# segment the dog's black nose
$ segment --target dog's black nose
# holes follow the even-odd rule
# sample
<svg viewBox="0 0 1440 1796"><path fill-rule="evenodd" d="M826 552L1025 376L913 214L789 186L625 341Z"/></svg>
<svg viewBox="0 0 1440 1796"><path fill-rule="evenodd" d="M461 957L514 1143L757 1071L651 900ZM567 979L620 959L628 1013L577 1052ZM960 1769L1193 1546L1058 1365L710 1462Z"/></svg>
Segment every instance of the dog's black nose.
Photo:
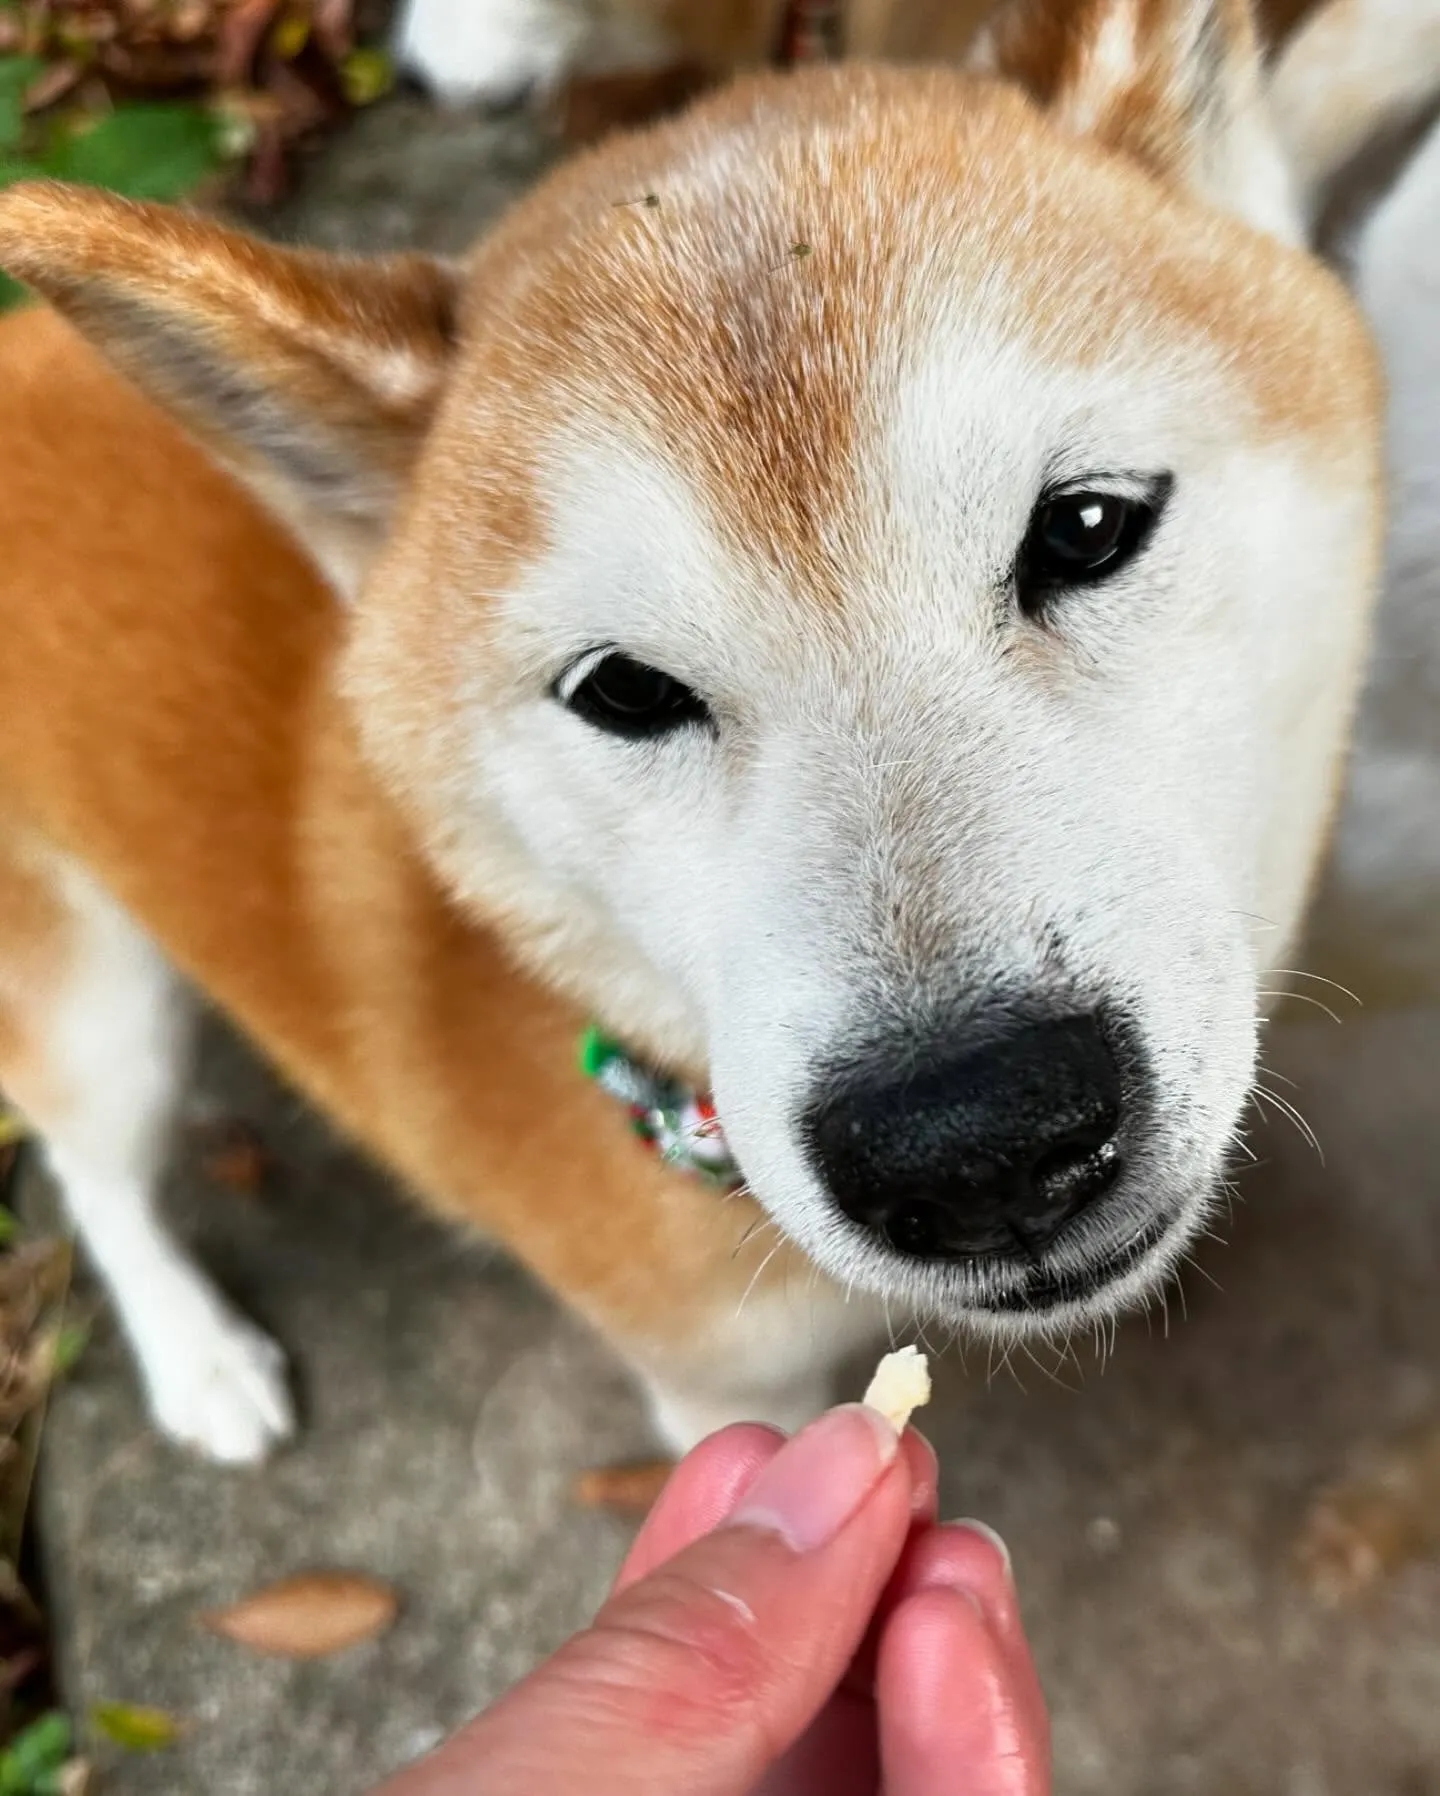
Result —
<svg viewBox="0 0 1440 1796"><path fill-rule="evenodd" d="M820 1089L804 1121L813 1157L835 1201L851 1219L877 1231L898 1251L922 1259L1038 1254L1064 1225L1113 1186L1123 1167L1116 1139L1122 1116L1122 1087L1116 1061L1094 1016L1083 1015L1025 1025L960 1048L952 1041L917 1058L914 1042L869 1051L864 1061L836 1074Z"/></svg>

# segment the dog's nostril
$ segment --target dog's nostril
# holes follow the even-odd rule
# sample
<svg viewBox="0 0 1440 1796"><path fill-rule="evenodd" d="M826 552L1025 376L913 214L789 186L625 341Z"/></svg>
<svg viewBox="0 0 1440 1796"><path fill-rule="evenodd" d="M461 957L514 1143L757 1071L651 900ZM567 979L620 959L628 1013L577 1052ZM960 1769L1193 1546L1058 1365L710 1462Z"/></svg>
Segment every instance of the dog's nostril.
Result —
<svg viewBox="0 0 1440 1796"><path fill-rule="evenodd" d="M1100 1197L1116 1183L1123 1169L1123 1161L1114 1140L1108 1137L1097 1146L1064 1146L1046 1153L1034 1164L1031 1175L1034 1185L1049 1203L1072 1214Z"/></svg>
<svg viewBox="0 0 1440 1796"><path fill-rule="evenodd" d="M933 1255L938 1234L935 1216L931 1207L916 1201L901 1204L886 1217L882 1225L882 1230L890 1245L899 1253L916 1258L927 1258Z"/></svg>

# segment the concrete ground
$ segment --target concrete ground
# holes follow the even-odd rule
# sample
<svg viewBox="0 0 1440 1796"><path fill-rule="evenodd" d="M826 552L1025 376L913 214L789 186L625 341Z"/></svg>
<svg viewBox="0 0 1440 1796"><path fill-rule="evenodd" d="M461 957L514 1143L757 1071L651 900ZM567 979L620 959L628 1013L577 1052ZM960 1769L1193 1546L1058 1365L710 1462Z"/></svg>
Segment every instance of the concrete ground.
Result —
<svg viewBox="0 0 1440 1796"><path fill-rule="evenodd" d="M504 1262L455 1241L409 1210L219 1031L212 1031L196 1087L212 1105L257 1124L279 1161L274 1190L252 1196L216 1185L190 1135L176 1145L174 1211L228 1287L293 1353L307 1414L304 1439L261 1476L195 1466L147 1433L123 1355L105 1325L53 1408L39 1508L70 1700L154 1704L186 1719L183 1743L164 1756L115 1760L104 1787L118 1796L354 1796L506 1686L593 1607L626 1540L622 1524L570 1506L567 1486L580 1467L646 1452L645 1425L624 1377L599 1346ZM1104 1370L1088 1347L1066 1365L945 1360L927 1427L943 1454L948 1511L984 1515L1010 1538L1054 1716L1058 1796L1440 1796L1440 1561L1406 1557L1366 1600L1325 1609L1295 1570L1294 1545L1317 1489L1394 1434L1440 1410L1440 1127L1433 1102L1440 1010L1277 1031L1268 1058L1325 1140L1325 1166L1290 1128L1268 1129L1223 1244L1206 1243L1180 1301L1120 1329ZM286 214L285 229L324 242L459 244L545 157L526 122L433 122L401 103L360 123ZM336 1659L297 1667L259 1659L196 1628L196 1615L290 1571L348 1566L392 1581L405 1605L390 1635Z"/></svg>

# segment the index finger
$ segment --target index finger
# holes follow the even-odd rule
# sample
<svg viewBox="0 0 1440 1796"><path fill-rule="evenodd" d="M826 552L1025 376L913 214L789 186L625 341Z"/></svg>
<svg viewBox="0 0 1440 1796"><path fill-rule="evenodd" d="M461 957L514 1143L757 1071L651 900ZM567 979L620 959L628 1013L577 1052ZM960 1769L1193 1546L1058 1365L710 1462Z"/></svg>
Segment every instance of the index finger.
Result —
<svg viewBox="0 0 1440 1796"><path fill-rule="evenodd" d="M737 1424L708 1437L677 1466L637 1536L611 1590L616 1595L721 1524L727 1518L758 1473L780 1449L786 1438L780 1431L763 1424ZM918 1524L933 1523L939 1474L932 1448L914 1429L905 1430L900 1448L912 1479L912 1507Z"/></svg>
<svg viewBox="0 0 1440 1796"><path fill-rule="evenodd" d="M761 1424L736 1424L710 1436L679 1463L642 1526L617 1575L611 1594L619 1593L713 1530L728 1516L760 1470L780 1449L786 1437L778 1430Z"/></svg>

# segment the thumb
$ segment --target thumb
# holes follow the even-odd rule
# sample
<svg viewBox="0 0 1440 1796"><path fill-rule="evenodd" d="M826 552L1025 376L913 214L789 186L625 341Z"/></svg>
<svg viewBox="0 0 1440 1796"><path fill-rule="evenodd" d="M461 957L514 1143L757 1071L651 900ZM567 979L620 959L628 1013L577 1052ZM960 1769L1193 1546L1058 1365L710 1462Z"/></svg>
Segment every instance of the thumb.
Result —
<svg viewBox="0 0 1440 1796"><path fill-rule="evenodd" d="M808 1727L844 1675L905 1543L911 1519L911 1475L892 1426L862 1405L834 1409L784 1445L754 1481L728 1522L611 1600L594 1622L424 1766L387 1786L382 1796L527 1796L582 1790L592 1796L741 1796Z"/></svg>

